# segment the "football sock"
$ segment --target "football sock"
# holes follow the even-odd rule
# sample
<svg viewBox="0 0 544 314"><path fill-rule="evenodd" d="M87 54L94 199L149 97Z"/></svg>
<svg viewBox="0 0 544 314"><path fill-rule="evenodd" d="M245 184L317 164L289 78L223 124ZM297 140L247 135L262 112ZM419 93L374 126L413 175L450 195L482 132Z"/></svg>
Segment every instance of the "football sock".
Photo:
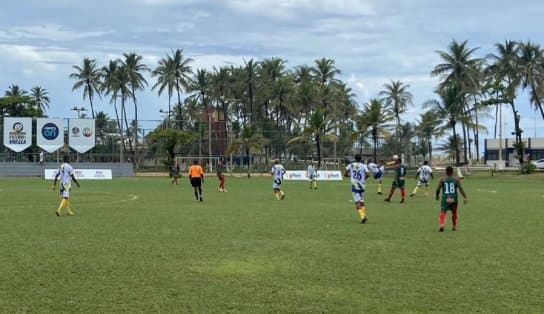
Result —
<svg viewBox="0 0 544 314"><path fill-rule="evenodd" d="M389 200L391 198L394 192L394 188L391 188L391 189L388 196Z"/></svg>
<svg viewBox="0 0 544 314"><path fill-rule="evenodd" d="M199 199L197 190L195 188L194 194L196 199L198 200Z"/></svg>
<svg viewBox="0 0 544 314"><path fill-rule="evenodd" d="M64 198L63 197L56 212L59 213L61 213L62 208L64 208L66 204L66 199Z"/></svg>
<svg viewBox="0 0 544 314"><path fill-rule="evenodd" d="M455 209L453 210L452 211L452 221L453 227L456 227L457 221L457 210Z"/></svg>
<svg viewBox="0 0 544 314"><path fill-rule="evenodd" d="M64 199L66 200L67 210L67 211L69 215L73 215L73 213L70 200L68 199Z"/></svg>
<svg viewBox="0 0 544 314"><path fill-rule="evenodd" d="M425 196L428 196L429 194L429 189L430 191L429 186L426 186L425 189L426 193L425 191Z"/></svg>
<svg viewBox="0 0 544 314"><path fill-rule="evenodd" d="M403 188L399 189L401 190L401 196L403 200L405 197L405 189Z"/></svg>
<svg viewBox="0 0 544 314"><path fill-rule="evenodd" d="M442 211L441 210L439 217L439 225L442 226L444 225L445 218L446 216L446 212Z"/></svg>
<svg viewBox="0 0 544 314"><path fill-rule="evenodd" d="M278 191L275 190L274 193L276 199L279 200L280 198Z"/></svg>
<svg viewBox="0 0 544 314"><path fill-rule="evenodd" d="M366 210L365 206L363 206L359 208L358 211L361 219L364 219L362 218L366 217Z"/></svg>
<svg viewBox="0 0 544 314"><path fill-rule="evenodd" d="M412 194L416 194L419 188L420 187L416 186L413 191Z"/></svg>
<svg viewBox="0 0 544 314"><path fill-rule="evenodd" d="M381 193L382 191L382 183L379 183L378 186L378 191L376 192Z"/></svg>

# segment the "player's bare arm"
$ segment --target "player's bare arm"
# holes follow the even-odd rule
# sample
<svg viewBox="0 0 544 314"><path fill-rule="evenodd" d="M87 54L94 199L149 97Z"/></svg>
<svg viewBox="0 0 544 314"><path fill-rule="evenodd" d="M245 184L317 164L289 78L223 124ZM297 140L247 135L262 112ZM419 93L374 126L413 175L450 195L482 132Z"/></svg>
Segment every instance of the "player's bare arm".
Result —
<svg viewBox="0 0 544 314"><path fill-rule="evenodd" d="M56 185L58 178L60 174L61 173L57 173L54 178L54 180L52 188L53 192L56 188Z"/></svg>
<svg viewBox="0 0 544 314"><path fill-rule="evenodd" d="M74 182L75 182L78 187L79 188L80 188L80 184L79 183L73 174L72 173L71 177Z"/></svg>
<svg viewBox="0 0 544 314"><path fill-rule="evenodd" d="M459 191L463 197L464 199L463 201L466 205L467 201L467 196L461 184L461 182L458 178L457 180L457 184Z"/></svg>
<svg viewBox="0 0 544 314"><path fill-rule="evenodd" d="M439 200L440 193L444 179L443 178L439 180L438 185L436 191L436 200Z"/></svg>

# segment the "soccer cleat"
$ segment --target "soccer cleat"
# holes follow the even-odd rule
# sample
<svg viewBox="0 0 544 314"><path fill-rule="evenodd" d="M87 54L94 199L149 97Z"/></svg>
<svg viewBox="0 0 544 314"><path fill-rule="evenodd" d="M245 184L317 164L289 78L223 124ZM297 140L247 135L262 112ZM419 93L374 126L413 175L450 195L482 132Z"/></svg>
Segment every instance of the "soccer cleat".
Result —
<svg viewBox="0 0 544 314"><path fill-rule="evenodd" d="M444 231L444 226L442 225L440 227L439 225L439 230L437 231L442 232Z"/></svg>
<svg viewBox="0 0 544 314"><path fill-rule="evenodd" d="M283 200L285 199L285 194L282 194L280 199Z"/></svg>
<svg viewBox="0 0 544 314"><path fill-rule="evenodd" d="M55 212L56 216L60 217L61 216L60 212L56 212L58 211Z"/></svg>
<svg viewBox="0 0 544 314"><path fill-rule="evenodd" d="M456 226L453 226L452 229L452 231L456 231Z"/></svg>
<svg viewBox="0 0 544 314"><path fill-rule="evenodd" d="M203 198L201 196L199 200L201 201L199 202L203 202Z"/></svg>
<svg viewBox="0 0 544 314"><path fill-rule="evenodd" d="M72 216L75 214L72 212L68 212L68 216Z"/></svg>
<svg viewBox="0 0 544 314"><path fill-rule="evenodd" d="M377 192L378 195L382 195L384 193L380 192Z"/></svg>
<svg viewBox="0 0 544 314"><path fill-rule="evenodd" d="M390 198L387 198L383 200L386 202L390 202Z"/></svg>
<svg viewBox="0 0 544 314"><path fill-rule="evenodd" d="M363 219L362 217L361 224L365 224L368 220L369 219L365 216Z"/></svg>
<svg viewBox="0 0 544 314"><path fill-rule="evenodd" d="M413 193L409 195L411 196L409 197L414 197L416 195Z"/></svg>
<svg viewBox="0 0 544 314"><path fill-rule="evenodd" d="M400 203L404 203L405 201L404 197L403 199L401 199Z"/></svg>

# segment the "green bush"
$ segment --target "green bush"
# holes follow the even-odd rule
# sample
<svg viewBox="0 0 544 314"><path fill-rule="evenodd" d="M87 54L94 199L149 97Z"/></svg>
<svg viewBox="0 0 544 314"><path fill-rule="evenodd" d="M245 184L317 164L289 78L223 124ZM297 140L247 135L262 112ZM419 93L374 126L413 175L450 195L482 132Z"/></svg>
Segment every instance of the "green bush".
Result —
<svg viewBox="0 0 544 314"><path fill-rule="evenodd" d="M524 174L529 174L535 171L536 167L534 164L530 163L524 163L521 168L521 173Z"/></svg>

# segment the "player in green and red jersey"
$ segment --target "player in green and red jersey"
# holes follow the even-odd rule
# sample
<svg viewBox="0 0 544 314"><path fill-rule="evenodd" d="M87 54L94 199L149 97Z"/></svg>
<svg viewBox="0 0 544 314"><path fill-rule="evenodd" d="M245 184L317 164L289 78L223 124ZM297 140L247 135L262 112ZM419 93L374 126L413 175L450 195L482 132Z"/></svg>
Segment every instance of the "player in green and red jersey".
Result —
<svg viewBox="0 0 544 314"><path fill-rule="evenodd" d="M465 205L467 201L467 197L459 179L453 177L453 169L450 165L446 169L446 176L440 179L438 186L436 190L436 200L439 200L440 192L442 191L441 205L441 209L439 217L439 231L442 232L444 231L444 223L447 211L451 209L452 215L452 230L455 231L457 223L458 191L460 192L464 199Z"/></svg>
<svg viewBox="0 0 544 314"><path fill-rule="evenodd" d="M397 159L394 167L395 167L395 175L393 183L387 198L383 201L390 202L392 196L396 188L399 188L401 192L401 199L400 203L404 203L405 199L405 184L406 166L402 164L402 159L398 158L400 159Z"/></svg>

